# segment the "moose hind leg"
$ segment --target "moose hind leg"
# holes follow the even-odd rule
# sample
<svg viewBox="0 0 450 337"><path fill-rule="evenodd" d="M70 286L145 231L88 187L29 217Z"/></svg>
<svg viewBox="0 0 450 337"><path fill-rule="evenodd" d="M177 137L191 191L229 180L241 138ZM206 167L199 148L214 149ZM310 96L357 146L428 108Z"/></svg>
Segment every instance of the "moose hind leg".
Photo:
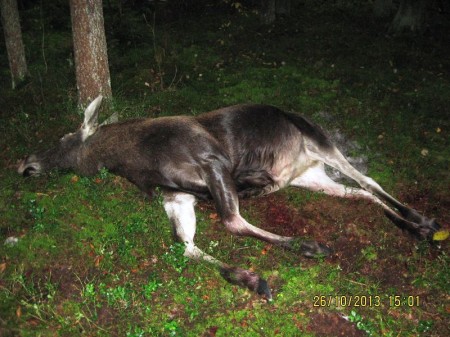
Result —
<svg viewBox="0 0 450 337"><path fill-rule="evenodd" d="M310 152L311 157L324 163L338 170L357 182L363 189L371 193L374 196L368 198L383 206L386 216L397 226L408 231L420 239L432 239L433 235L441 226L434 220L421 215L415 210L406 206L383 190L382 187L371 178L364 175L357 170L349 163L338 149L334 147L330 152L325 154L318 152ZM380 201L379 197L391 205L393 209ZM394 211L395 208L400 214Z"/></svg>
<svg viewBox="0 0 450 337"><path fill-rule="evenodd" d="M212 170L210 175L208 187L215 202L216 207L226 228L233 234L241 236L249 236L298 252L307 257L319 257L328 256L332 251L324 245L320 244L315 241L303 240L301 238L281 236L261 229L247 222L239 213L239 203L237 191L229 171L219 165L210 169Z"/></svg>
<svg viewBox="0 0 450 337"><path fill-rule="evenodd" d="M233 179L238 191L238 197L241 198L259 197L279 190L278 184L274 181L272 176L265 170L247 170L240 173L235 177Z"/></svg>
<svg viewBox="0 0 450 337"><path fill-rule="evenodd" d="M326 174L323 162L317 162L317 164L309 168L299 176L294 179L290 182L290 186L305 188L312 191L318 192L322 192L328 195L346 198L365 199L381 205L385 208L390 208L377 197L371 193L360 188L349 187L334 181Z"/></svg>
<svg viewBox="0 0 450 337"><path fill-rule="evenodd" d="M196 229L196 220L194 207L197 199L191 194L180 192L164 192L164 208L174 228L174 233L177 238L186 245L185 251L184 255L195 260L202 260L211 263L219 268L221 274L228 282L241 286L246 287L255 292L261 295L265 295L268 300L273 299L267 282L254 272L240 268L230 266L205 253L195 245L194 240Z"/></svg>

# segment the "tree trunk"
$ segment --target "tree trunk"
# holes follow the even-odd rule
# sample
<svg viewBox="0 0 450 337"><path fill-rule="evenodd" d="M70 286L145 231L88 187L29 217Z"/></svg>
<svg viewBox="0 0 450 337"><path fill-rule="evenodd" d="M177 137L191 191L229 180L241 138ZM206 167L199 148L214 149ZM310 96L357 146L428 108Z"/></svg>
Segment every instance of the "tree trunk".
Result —
<svg viewBox="0 0 450 337"><path fill-rule="evenodd" d="M404 31L419 32L423 29L427 0L402 0L399 8L389 30L395 34L400 34L404 32Z"/></svg>
<svg viewBox="0 0 450 337"><path fill-rule="evenodd" d="M28 74L24 48L22 38L17 1L18 0L0 0L1 20L4 32L7 52L12 80L12 88L15 89L20 82L22 82Z"/></svg>
<svg viewBox="0 0 450 337"><path fill-rule="evenodd" d="M276 8L276 0L262 0L261 9L261 19L264 24L272 24L275 20L276 16L275 12Z"/></svg>
<svg viewBox="0 0 450 337"><path fill-rule="evenodd" d="M112 96L106 43L102 5L102 0L70 0L72 26L77 87L78 91L78 103L80 107L84 107L100 94L108 98Z"/></svg>
<svg viewBox="0 0 450 337"><path fill-rule="evenodd" d="M261 19L264 24L270 24L274 22L277 16L282 15L289 16L291 11L291 0L262 0L261 5Z"/></svg>
<svg viewBox="0 0 450 337"><path fill-rule="evenodd" d="M392 0L375 0L373 6L373 13L376 18L385 18L390 16L393 11L393 4Z"/></svg>

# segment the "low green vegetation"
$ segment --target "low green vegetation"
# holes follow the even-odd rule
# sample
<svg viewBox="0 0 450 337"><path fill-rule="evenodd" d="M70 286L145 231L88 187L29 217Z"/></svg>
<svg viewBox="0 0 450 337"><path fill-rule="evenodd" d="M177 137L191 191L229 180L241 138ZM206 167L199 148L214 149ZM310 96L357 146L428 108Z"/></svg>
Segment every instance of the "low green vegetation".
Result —
<svg viewBox="0 0 450 337"><path fill-rule="evenodd" d="M449 336L449 270L448 241L438 246L416 241L390 224L376 206L290 188L268 197L241 202L242 214L254 224L281 234L312 237L333 247L335 255L325 260L309 260L253 239L232 237L220 222L212 204L201 201L197 207L197 244L206 252L227 263L255 270L268 280L275 297L271 303L249 291L226 283L213 266L189 261L183 255L183 245L175 242L159 194L151 199L141 194L134 186L104 170L94 177L82 177L66 172L24 179L15 172L16 162L25 155L47 147L65 133L76 129L82 120L76 109L76 90L71 57L70 27L65 6L48 9L62 13L59 20L48 18L32 6L21 11L31 80L19 90L11 91L5 49L0 47L0 107L1 157L0 182L0 336L338 336ZM227 105L252 102L269 104L300 112L331 130L336 128L361 146L356 154L368 156L369 174L388 190L412 206L447 224L449 196L448 98L450 94L448 46L438 37L395 38L382 35L383 28L366 9L335 5L316 7L310 2L296 9L290 18L280 18L274 26L262 26L255 12L242 6L238 11L217 13L209 7L201 14L188 13L184 18L161 20L157 9L155 22L131 6L124 6L120 15L112 8L104 8L114 97L112 106L121 119L199 113Z"/></svg>

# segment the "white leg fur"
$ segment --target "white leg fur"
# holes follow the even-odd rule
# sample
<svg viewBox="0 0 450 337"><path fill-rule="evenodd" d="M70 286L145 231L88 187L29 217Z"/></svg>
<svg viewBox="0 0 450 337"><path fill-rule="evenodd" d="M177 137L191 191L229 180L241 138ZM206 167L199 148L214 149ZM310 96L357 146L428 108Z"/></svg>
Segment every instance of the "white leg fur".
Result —
<svg viewBox="0 0 450 337"><path fill-rule="evenodd" d="M203 260L221 266L223 263L205 253L196 246L194 242L194 238L196 230L196 220L194 208L196 202L196 198L190 194L179 192L166 192L164 195L164 208L174 228L175 235L186 245L186 247L184 255L195 260Z"/></svg>
<svg viewBox="0 0 450 337"><path fill-rule="evenodd" d="M370 200L380 205L384 208L386 216L400 228L405 229L419 238L424 239L432 240L432 235L441 227L436 221L423 216L413 209L404 205L392 196L383 190L381 186L372 179L362 174L353 167L336 147L325 152L321 152L319 148L310 145L307 149L307 156L317 163L291 182L293 186L305 187L317 191L322 191L325 193L342 197L363 198ZM348 188L331 180L325 173L324 168L324 164L331 166L357 182L363 188ZM394 208L389 207L386 203L382 202L380 198Z"/></svg>
<svg viewBox="0 0 450 337"><path fill-rule="evenodd" d="M354 168L337 148L334 148L329 154L325 154L318 152L308 151L308 155L313 159L326 164L338 170L344 174L357 182L363 189L372 193L376 194L389 202L397 205L401 205L401 203L383 190L382 187L371 178L364 175ZM372 200L380 204L384 207L390 209L376 197L378 201Z"/></svg>
<svg viewBox="0 0 450 337"><path fill-rule="evenodd" d="M292 186L305 188L314 191L320 191L329 195L347 198L360 198L369 200L375 203L379 204L385 208L389 207L381 201L378 197L363 189L350 187L338 183L329 178L325 171L323 162L318 162L317 165L313 166L306 170L303 174L291 181L290 185Z"/></svg>
<svg viewBox="0 0 450 337"><path fill-rule="evenodd" d="M164 207L174 227L175 233L179 239L185 243L186 247L184 255L193 259L206 261L218 266L221 274L228 282L249 288L251 290L265 296L268 300L272 300L271 292L266 281L253 272L239 268L230 266L205 253L194 244L194 239L196 228L196 221L194 207L196 201L195 197L189 194L180 192L166 192L164 195Z"/></svg>

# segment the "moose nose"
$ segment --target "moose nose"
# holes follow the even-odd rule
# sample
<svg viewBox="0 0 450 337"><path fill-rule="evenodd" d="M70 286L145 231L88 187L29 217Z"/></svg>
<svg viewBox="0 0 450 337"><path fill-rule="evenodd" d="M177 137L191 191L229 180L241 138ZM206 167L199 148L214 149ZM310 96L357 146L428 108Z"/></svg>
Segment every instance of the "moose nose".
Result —
<svg viewBox="0 0 450 337"><path fill-rule="evenodd" d="M39 170L40 166L36 161L36 156L32 155L31 155L20 161L18 167L17 172L25 177L27 177L34 174L39 173Z"/></svg>
<svg viewBox="0 0 450 337"><path fill-rule="evenodd" d="M23 177L28 177L36 173L36 170L32 167L27 167L23 172L23 174L22 172Z"/></svg>

